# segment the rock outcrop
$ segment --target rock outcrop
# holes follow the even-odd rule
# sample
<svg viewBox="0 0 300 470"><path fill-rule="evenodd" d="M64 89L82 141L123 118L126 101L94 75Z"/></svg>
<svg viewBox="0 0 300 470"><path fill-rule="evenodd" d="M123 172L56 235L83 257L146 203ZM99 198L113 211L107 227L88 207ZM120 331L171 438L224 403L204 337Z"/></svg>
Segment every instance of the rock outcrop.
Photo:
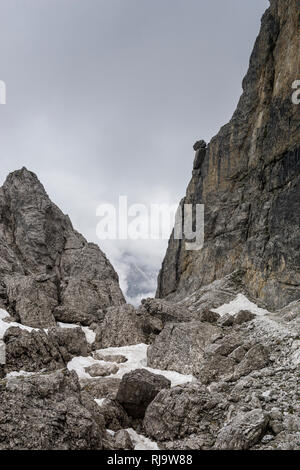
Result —
<svg viewBox="0 0 300 470"><path fill-rule="evenodd" d="M205 204L205 244L201 251L186 251L185 240L175 240L172 234L159 277L157 297L173 299L182 298L198 289L239 269L244 270L244 281L250 294L263 301L273 310L283 307L300 296L300 247L299 243L300 183L300 106L292 103L292 83L300 78L299 59L300 51L299 0L271 0L270 7L263 16L261 30L254 47L248 72L243 82L243 92L236 110L229 124L225 125L206 148L203 141L194 147L197 152L194 165L193 175L182 204Z"/></svg>
<svg viewBox="0 0 300 470"><path fill-rule="evenodd" d="M5 381L0 381L0 450L74 450L103 449L103 442L106 432L103 418L97 406L85 401L81 395L78 379L75 373L60 371L48 374L41 374L30 377L23 377L11 378Z"/></svg>
<svg viewBox="0 0 300 470"><path fill-rule="evenodd" d="M200 434L205 435L205 442L203 442L203 448L209 448L214 441L214 434L224 419L227 406L228 406L221 395L217 393L210 393L206 387L200 384L187 384L189 385L175 387L170 390L162 390L151 403L147 409L144 420L144 426L146 431L149 436L163 442L186 438L188 436L195 434Z"/></svg>
<svg viewBox="0 0 300 470"><path fill-rule="evenodd" d="M70 360L75 356L88 356L88 345L84 334L81 328L51 328L47 333L42 330L34 330L30 332L15 326L6 329L3 339L5 346L5 361L3 367L5 373L21 371L36 372L43 370L50 371L65 367Z"/></svg>
<svg viewBox="0 0 300 470"><path fill-rule="evenodd" d="M232 119L208 145L202 140L196 142L192 179L183 203L206 204L205 245L201 251L186 251L184 241L175 240L172 235L160 275L156 299L146 299L138 309L125 303L115 271L97 246L89 243L73 229L70 221L50 200L35 175L24 169L11 174L0 191L0 306L11 313L8 319L1 310L0 379L0 449L85 449L132 450L136 443L136 432L153 439L160 449L237 450L300 449L300 413L299 390L300 364L300 247L299 243L300 107L291 103L292 82L300 76L299 64L300 50L300 0L270 0L271 5L265 14L243 85L244 92ZM128 346L119 351L114 348L137 344L136 358ZM66 325L62 329L56 321L79 324L77 328ZM141 367L156 368L159 375ZM148 343L147 364L145 358L146 346L138 343ZM106 352L97 349L113 347Z"/></svg>
<svg viewBox="0 0 300 470"><path fill-rule="evenodd" d="M96 343L97 348L119 347L128 345L132 345L147 342L147 337L143 330L144 323L134 307L128 304L126 304L119 307L113 307L109 308L104 320L97 330Z"/></svg>
<svg viewBox="0 0 300 470"><path fill-rule="evenodd" d="M154 342L148 347L148 366L154 368L168 370L173 370L185 374L194 374L195 370L203 359L205 347L215 341L222 335L222 331L217 327L208 323L204 323L192 321L188 323L168 323L160 334L156 338Z"/></svg>
<svg viewBox="0 0 300 470"><path fill-rule="evenodd" d="M151 402L162 389L170 388L171 382L163 376L152 373L144 369L136 369L134 371L124 375L121 382L116 399L123 407L129 415L135 418L143 418L147 408Z"/></svg>
<svg viewBox="0 0 300 470"><path fill-rule="evenodd" d="M269 416L260 409L257 409L240 415L229 423L219 432L215 446L215 449L222 450L247 450L259 441L265 430L269 421Z"/></svg>
<svg viewBox="0 0 300 470"><path fill-rule="evenodd" d="M105 256L95 244L87 243L83 236L74 230L68 216L64 215L50 200L42 185L34 174L24 168L9 175L0 191L0 294L1 306L6 309L19 321L25 325L37 328L47 328L55 325L55 320L73 323L79 322L86 325L99 321L108 307L120 305L125 302L118 283L118 276Z"/></svg>

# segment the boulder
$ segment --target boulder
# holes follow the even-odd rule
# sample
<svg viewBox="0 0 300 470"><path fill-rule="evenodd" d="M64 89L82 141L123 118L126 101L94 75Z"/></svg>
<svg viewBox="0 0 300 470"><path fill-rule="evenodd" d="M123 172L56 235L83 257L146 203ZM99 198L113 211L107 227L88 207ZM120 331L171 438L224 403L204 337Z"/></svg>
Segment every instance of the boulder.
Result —
<svg viewBox="0 0 300 470"><path fill-rule="evenodd" d="M250 349L246 354L242 360L236 367L234 373L234 379L236 380L243 376L245 376L249 374L253 371L261 369L265 367L269 364L269 354L267 349L261 344L257 344Z"/></svg>
<svg viewBox="0 0 300 470"><path fill-rule="evenodd" d="M171 441L184 438L194 434L206 433L206 440L214 442L214 437L223 422L227 405L222 395L216 393L212 393L204 386L198 383L190 383L190 384L179 386L161 391L147 408L143 424L147 434L156 441Z"/></svg>
<svg viewBox="0 0 300 470"><path fill-rule="evenodd" d="M135 308L127 303L119 307L113 307L108 310L104 320L97 335L96 340L97 348L119 347L128 345L132 345L142 343L146 343L147 339L145 334L143 331L143 323L140 316L136 312Z"/></svg>
<svg viewBox="0 0 300 470"><path fill-rule="evenodd" d="M134 418L143 418L146 410L148 406L158 393L163 389L170 388L171 382L163 376L151 373L145 369L138 369L124 375L120 384L116 399L123 407L128 414Z"/></svg>
<svg viewBox="0 0 300 470"><path fill-rule="evenodd" d="M80 322L87 325L94 321L99 321L100 312L111 306L126 303L119 287L117 274L97 245L89 243L74 229L68 216L64 215L56 205L51 202L44 188L34 173L23 168L9 175L0 191L0 275L1 281L0 290L1 300L11 315L23 324L36 328L46 328L55 326L55 319L69 323Z"/></svg>
<svg viewBox="0 0 300 470"><path fill-rule="evenodd" d="M40 330L27 331L18 327L11 327L6 330L3 340L6 347L6 358L5 369L6 373L13 371L18 371L22 370L30 372L40 371L44 369L49 371L61 368L65 366L64 358L57 342L52 340L44 331Z"/></svg>
<svg viewBox="0 0 300 470"><path fill-rule="evenodd" d="M3 340L6 352L6 360L5 367L6 373L23 370L31 372L43 370L50 371L64 367L74 356L87 356L88 352L88 346L85 335L81 328L59 328L57 327L49 329L47 333L42 330L36 330L28 331L19 327L14 326L7 329L4 335Z"/></svg>
<svg viewBox="0 0 300 470"><path fill-rule="evenodd" d="M241 310L236 314L234 316L234 324L235 324L239 325L252 320L256 317L256 315L249 311L245 310Z"/></svg>
<svg viewBox="0 0 300 470"><path fill-rule="evenodd" d="M87 342L86 337L83 331L80 327L76 328L61 328L57 327L55 328L50 328L48 331L48 338L52 341L57 343L65 362L69 362L74 356L88 356L89 346Z"/></svg>
<svg viewBox="0 0 300 470"><path fill-rule="evenodd" d="M40 283L33 275L14 275L12 276L6 276L5 279L8 305L13 305L14 313L15 317L23 324L35 328L45 328L55 326L55 319L52 313L58 301L57 287L52 279L47 279Z"/></svg>
<svg viewBox="0 0 300 470"><path fill-rule="evenodd" d="M110 430L115 431L121 430L130 427L130 421L128 416L124 409L116 400L104 399L100 405L100 411L104 418L106 428Z"/></svg>
<svg viewBox="0 0 300 470"><path fill-rule="evenodd" d="M216 354L209 356L205 357L202 362L197 365L194 369L194 374L199 380L203 384L207 385L212 382L219 381L231 378L231 377L234 372L236 361L232 358L220 355L221 354Z"/></svg>
<svg viewBox="0 0 300 470"><path fill-rule="evenodd" d="M188 309L185 305L180 305L175 303L160 299L147 298L142 300L142 303L138 310L138 314L143 315L148 315L155 318L160 319L164 326L167 322L178 322L187 321L191 320L191 314Z"/></svg>
<svg viewBox="0 0 300 470"><path fill-rule="evenodd" d="M127 362L127 358L125 356L121 355L113 354L114 355L108 354L106 354L97 351L93 352L93 357L95 360L99 360L107 362L119 363L118 364Z"/></svg>
<svg viewBox="0 0 300 470"><path fill-rule="evenodd" d="M104 378L90 379L82 379L80 382L82 389L88 393L94 398L97 399L108 398L115 401L121 381L121 378L109 377Z"/></svg>
<svg viewBox="0 0 300 470"><path fill-rule="evenodd" d="M168 323L163 330L149 347L147 352L148 364L149 367L165 370L173 370L185 374L193 374L195 369L199 367L204 356L204 350L206 346L218 339L222 333L218 327L207 323L193 321L186 323Z"/></svg>
<svg viewBox="0 0 300 470"><path fill-rule="evenodd" d="M197 364L194 369L194 375L204 384L208 384L214 381L218 381L231 378L237 363L236 359L230 355L239 347L243 344L243 339L239 334L232 332L233 333L226 334L214 343L207 346L204 351L203 360Z"/></svg>
<svg viewBox="0 0 300 470"><path fill-rule="evenodd" d="M263 412L260 408L246 413L240 413L224 427L220 431L217 436L217 439L215 445L215 449L222 450L246 450L250 448L261 439L265 431L269 421L269 417L267 413Z"/></svg>
<svg viewBox="0 0 300 470"><path fill-rule="evenodd" d="M93 364L93 365L86 367L85 370L91 377L103 377L115 374L117 373L119 369L117 365L115 364Z"/></svg>
<svg viewBox="0 0 300 470"><path fill-rule="evenodd" d="M0 450L83 450L102 449L105 430L103 419L101 413L95 409L92 411L84 406L76 373L65 371L57 371L57 372L26 377L19 377L0 382Z"/></svg>
<svg viewBox="0 0 300 470"><path fill-rule="evenodd" d="M210 310L203 310L199 315L199 321L203 322L214 323L218 323L216 322L220 319L220 315L217 313Z"/></svg>

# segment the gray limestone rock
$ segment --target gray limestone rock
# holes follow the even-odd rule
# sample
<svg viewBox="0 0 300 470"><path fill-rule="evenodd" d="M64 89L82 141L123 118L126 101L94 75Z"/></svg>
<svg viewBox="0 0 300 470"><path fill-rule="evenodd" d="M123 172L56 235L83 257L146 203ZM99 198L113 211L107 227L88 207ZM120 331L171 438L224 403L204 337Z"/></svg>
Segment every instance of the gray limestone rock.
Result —
<svg viewBox="0 0 300 470"><path fill-rule="evenodd" d="M256 409L244 414L240 414L237 416L223 428L219 431L215 445L215 449L222 450L246 450L250 448L261 439L266 429L270 417L260 409Z"/></svg>
<svg viewBox="0 0 300 470"><path fill-rule="evenodd" d="M85 370L91 377L98 377L103 376L101 377L112 375L118 372L119 368L116 364L93 364L93 365L86 367Z"/></svg>
<svg viewBox="0 0 300 470"><path fill-rule="evenodd" d="M52 373L43 374L27 377L19 377L0 382L0 450L77 450L102 449L105 432L104 422L101 413L95 409L91 410L85 407L81 394L76 374L65 371L60 371Z"/></svg>
<svg viewBox="0 0 300 470"><path fill-rule="evenodd" d="M109 309L102 324L97 333L96 342L97 348L119 347L128 345L132 345L147 342L147 337L143 330L143 322L133 306L125 304L119 307L113 307Z"/></svg>
<svg viewBox="0 0 300 470"><path fill-rule="evenodd" d="M170 388L171 382L163 376L152 373L144 369L137 369L124 375L121 382L116 399L123 407L128 414L134 418L143 418L146 410L148 406L158 393L163 389Z"/></svg>
<svg viewBox="0 0 300 470"><path fill-rule="evenodd" d="M118 284L118 277L108 260L96 245L88 243L79 233L74 230L68 216L64 215L56 205L52 203L36 175L24 168L9 175L0 191L0 266L1 300L2 305L23 324L37 328L53 327L56 319L67 322L80 322L86 325L99 320L99 310L124 303L124 299Z"/></svg>
<svg viewBox="0 0 300 470"><path fill-rule="evenodd" d="M147 352L148 366L154 368L166 370L173 370L185 374L193 374L196 368L198 368L204 356L204 350L206 346L215 341L222 335L221 330L217 327L208 323L204 323L192 321L188 323L168 323L160 334L149 347Z"/></svg>
<svg viewBox="0 0 300 470"><path fill-rule="evenodd" d="M133 450L134 448L131 438L128 432L124 429L117 432L116 433L114 437L116 449L121 450Z"/></svg>
<svg viewBox="0 0 300 470"><path fill-rule="evenodd" d="M109 398L110 400L115 400L118 392L121 381L121 378L109 377L100 378L82 379L80 383L82 390L86 392L95 399Z"/></svg>
<svg viewBox="0 0 300 470"><path fill-rule="evenodd" d="M100 411L104 418L106 428L113 431L118 431L130 427L130 420L127 414L122 406L115 400L105 399L100 406Z"/></svg>
<svg viewBox="0 0 300 470"><path fill-rule="evenodd" d="M239 269L245 270L244 280L251 297L259 298L267 304L270 310L279 309L300 298L300 251L299 247L300 179L300 152L299 107L292 102L292 84L298 77L300 31L298 22L294 19L299 17L299 0L271 0L271 5L262 18L261 29L251 56L249 69L243 81L243 92L232 118L209 143L202 159L194 165L193 175L181 204L205 204L205 242L202 250L189 251L185 249L185 240L176 240L172 234L158 281L157 298L184 298L202 287Z"/></svg>
<svg viewBox="0 0 300 470"><path fill-rule="evenodd" d="M251 321L255 318L256 315L246 310L241 310L241 311L234 315L234 324L240 325L240 324Z"/></svg>
<svg viewBox="0 0 300 470"><path fill-rule="evenodd" d="M261 369L265 367L269 364L269 354L267 349L261 344L257 344L250 349L246 354L242 360L236 367L234 373L234 379L237 379L243 376L247 375L253 371Z"/></svg>
<svg viewBox="0 0 300 470"><path fill-rule="evenodd" d="M59 369L65 366L65 362L61 351L57 342L51 340L45 332L41 330L34 330L31 332L24 330L18 327L10 327L6 332L3 339L6 347L6 355L5 372L8 373L14 371L18 371L22 370L30 372L35 372L43 370L52 370Z"/></svg>
<svg viewBox="0 0 300 470"><path fill-rule="evenodd" d="M87 342L86 337L84 333L80 327L76 328L64 328L57 327L55 328L50 328L47 333L49 340L57 343L63 358L66 363L70 361L74 356L88 356L89 346Z"/></svg>
<svg viewBox="0 0 300 470"><path fill-rule="evenodd" d="M183 439L194 434L206 434L205 439L214 442L214 436L224 419L227 404L221 394L212 393L204 386L198 383L192 383L161 391L148 407L143 422L145 430L150 437L158 441L169 441L179 439Z"/></svg>

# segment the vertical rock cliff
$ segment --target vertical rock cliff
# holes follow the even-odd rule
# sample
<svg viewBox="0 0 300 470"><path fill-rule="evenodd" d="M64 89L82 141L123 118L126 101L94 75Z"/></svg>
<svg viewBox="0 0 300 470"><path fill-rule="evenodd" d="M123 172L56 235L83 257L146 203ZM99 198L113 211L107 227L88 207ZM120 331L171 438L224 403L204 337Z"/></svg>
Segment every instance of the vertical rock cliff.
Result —
<svg viewBox="0 0 300 470"><path fill-rule="evenodd" d="M272 309L281 307L300 297L300 245L299 232L300 196L300 106L292 103L293 82L300 79L300 0L270 0L270 7L263 16L261 28L251 56L249 69L243 83L243 93L231 121L220 130L207 147L202 141L197 147L192 178L182 203L205 204L205 244L201 251L185 251L185 241L175 240L172 233L158 281L157 297L179 298L237 270L244 272L244 279L250 294L261 299Z"/></svg>

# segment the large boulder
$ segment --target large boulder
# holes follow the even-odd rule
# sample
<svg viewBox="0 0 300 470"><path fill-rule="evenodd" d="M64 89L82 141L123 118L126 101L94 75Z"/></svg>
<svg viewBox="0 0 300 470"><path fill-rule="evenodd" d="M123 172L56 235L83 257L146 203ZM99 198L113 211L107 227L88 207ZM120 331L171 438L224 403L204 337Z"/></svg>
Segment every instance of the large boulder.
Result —
<svg viewBox="0 0 300 470"><path fill-rule="evenodd" d="M73 328L64 328L56 327L48 330L48 336L49 340L57 343L64 359L66 363L70 361L72 357L77 356L87 356L89 351L89 346L85 335L81 327Z"/></svg>
<svg viewBox="0 0 300 470"><path fill-rule="evenodd" d="M88 352L88 346L85 335L81 328L51 328L47 333L42 330L36 330L28 331L18 327L14 326L7 329L4 335L3 340L5 347L5 364L4 368L7 373L13 371L18 371L22 370L31 372L43 370L44 369L48 371L58 369L63 367L75 356L87 356Z"/></svg>
<svg viewBox="0 0 300 470"><path fill-rule="evenodd" d="M224 336L212 344L208 345L205 349L202 361L197 363L194 368L194 375L204 384L208 384L214 381L218 381L227 378L231 378L237 365L243 358L246 352L243 347L249 346L244 344L243 337L234 331L223 335ZM238 352L238 348L242 348ZM233 354L236 350L237 352Z"/></svg>
<svg viewBox="0 0 300 470"><path fill-rule="evenodd" d="M35 276L29 275L15 275L13 276L5 276L5 280L7 291L7 299L8 305L13 306L13 311L15 316L22 324L30 326L34 328L45 328L55 326L55 319L52 313L58 302L58 292L55 280L46 278L40 281Z"/></svg>
<svg viewBox="0 0 300 470"><path fill-rule="evenodd" d="M270 361L269 357L269 353L266 347L261 344L257 344L250 349L245 355L240 363L236 367L234 373L234 379L238 379L243 376L250 374L252 371L259 370L265 367L267 367Z"/></svg>
<svg viewBox="0 0 300 470"><path fill-rule="evenodd" d="M104 320L97 332L96 341L96 347L99 348L118 347L143 343L147 343L147 337L143 330L143 321L133 306L128 304L125 304L119 307L113 307L108 310Z"/></svg>
<svg viewBox="0 0 300 470"><path fill-rule="evenodd" d="M41 330L34 330L31 332L25 330L18 327L10 327L6 332L3 339L6 347L6 356L5 371L6 373L23 370L24 371L33 372L40 371L44 369L49 371L61 368L65 366L65 362L61 351L56 341L53 342L48 336L47 333Z"/></svg>
<svg viewBox="0 0 300 470"><path fill-rule="evenodd" d="M215 449L222 450L246 450L256 444L263 435L269 421L269 415L260 409L256 409L246 413L240 413L219 431L215 445Z"/></svg>
<svg viewBox="0 0 300 470"><path fill-rule="evenodd" d="M142 303L138 310L139 314L143 315L147 314L151 317L157 318L161 320L163 324L170 322L174 322L189 321L191 318L191 314L188 309L185 305L182 306L173 302L169 302L165 300L159 299L148 298L142 300Z"/></svg>
<svg viewBox="0 0 300 470"><path fill-rule="evenodd" d="M80 382L82 390L86 392L95 399L99 399L106 398L113 400L115 400L118 392L121 381L121 378L111 377L103 377L105 378L83 379Z"/></svg>
<svg viewBox="0 0 300 470"><path fill-rule="evenodd" d="M189 384L175 387L168 390L162 390L151 403L147 409L143 423L146 433L152 438L157 441L169 441L184 438L194 434L205 434L204 442L211 442L220 427L223 422L227 405L222 396L216 393L212 393L204 386L198 383L191 383Z"/></svg>
<svg viewBox="0 0 300 470"><path fill-rule="evenodd" d="M255 320L256 315L249 311L245 310L242 310L240 311L234 315L234 324L240 325L247 322L252 321L254 318Z"/></svg>
<svg viewBox="0 0 300 470"><path fill-rule="evenodd" d="M77 450L102 449L105 432L104 422L100 411L90 406L85 407L81 395L76 373L64 371L58 371L50 374L41 374L33 376L13 378L0 382L0 450Z"/></svg>
<svg viewBox="0 0 300 470"><path fill-rule="evenodd" d="M121 382L116 399L123 407L129 415L135 418L143 418L146 410L148 406L151 402L161 390L170 388L171 382L163 376L151 373L145 369L137 369L124 375Z"/></svg>
<svg viewBox="0 0 300 470"><path fill-rule="evenodd" d="M208 323L192 321L187 323L168 323L152 344L149 346L147 354L149 367L167 370L173 370L185 374L193 374L195 369L198 368L204 356L204 351L207 346L218 339L222 335L222 331L217 327Z"/></svg>
<svg viewBox="0 0 300 470"><path fill-rule="evenodd" d="M133 450L134 448L131 438L128 432L124 429L120 430L114 435L115 447L118 450Z"/></svg>

